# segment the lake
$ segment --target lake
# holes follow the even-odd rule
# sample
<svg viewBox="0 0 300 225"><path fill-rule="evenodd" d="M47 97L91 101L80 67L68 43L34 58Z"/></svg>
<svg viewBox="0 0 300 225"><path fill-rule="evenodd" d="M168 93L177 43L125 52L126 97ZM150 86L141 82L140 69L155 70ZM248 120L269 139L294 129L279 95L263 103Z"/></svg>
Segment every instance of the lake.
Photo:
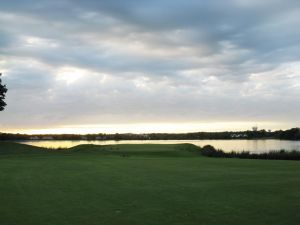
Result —
<svg viewBox="0 0 300 225"><path fill-rule="evenodd" d="M300 151L300 141L281 140L269 139L264 140L133 140L111 141L92 141L78 140L74 141L64 140L52 140L22 141L18 143L22 143L41 147L54 148L67 148L82 144L108 145L115 144L169 144L186 143L190 143L201 147L208 144L213 146L218 149L221 149L226 152L235 151L240 151L260 152L267 152L273 150L279 150L283 149L288 150L296 150Z"/></svg>

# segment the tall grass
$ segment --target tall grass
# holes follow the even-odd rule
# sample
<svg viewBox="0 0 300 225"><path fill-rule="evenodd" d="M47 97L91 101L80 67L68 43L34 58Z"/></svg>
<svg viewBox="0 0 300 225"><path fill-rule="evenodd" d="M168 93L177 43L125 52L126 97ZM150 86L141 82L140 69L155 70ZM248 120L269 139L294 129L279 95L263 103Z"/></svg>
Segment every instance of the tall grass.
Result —
<svg viewBox="0 0 300 225"><path fill-rule="evenodd" d="M229 152L224 152L223 150L217 149L210 145L205 145L207 146L202 147L201 151L202 155L210 157L227 158L233 158L252 159L256 159L277 160L300 160L300 152L295 150L291 151L281 150L277 151L273 151L261 153L251 153L248 151L237 152L233 151Z"/></svg>

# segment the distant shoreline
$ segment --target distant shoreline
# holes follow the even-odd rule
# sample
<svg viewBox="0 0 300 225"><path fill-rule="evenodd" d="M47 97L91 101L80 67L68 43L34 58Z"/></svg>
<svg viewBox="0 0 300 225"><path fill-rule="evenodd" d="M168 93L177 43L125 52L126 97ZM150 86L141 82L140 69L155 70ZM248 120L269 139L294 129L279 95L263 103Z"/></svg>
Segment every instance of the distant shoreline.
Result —
<svg viewBox="0 0 300 225"><path fill-rule="evenodd" d="M0 141L3 140L60 140L116 140L114 141L123 140L257 140L267 140L271 139L282 140L300 140L300 128L291 128L293 129L285 130L268 131L264 130L240 131L208 132L203 132L181 133L145 133L141 134L129 133L123 133L107 134L103 133L93 134L26 134L0 133Z"/></svg>
<svg viewBox="0 0 300 225"><path fill-rule="evenodd" d="M227 141L234 140L238 141L238 140L242 141L244 140L245 141L250 140L248 141L253 141L258 140L256 141L271 140L291 141L296 141L294 142L300 141L300 139L289 139L269 138L254 138L250 139L250 138L245 139L247 138L223 139L216 139L210 138L212 139L110 139L96 140L92 139L88 140L82 139L26 139L6 140L0 140L1 141L31 141L29 142L40 141L92 141L90 142L97 141L199 141L203 140L203 141L207 140L216 141Z"/></svg>

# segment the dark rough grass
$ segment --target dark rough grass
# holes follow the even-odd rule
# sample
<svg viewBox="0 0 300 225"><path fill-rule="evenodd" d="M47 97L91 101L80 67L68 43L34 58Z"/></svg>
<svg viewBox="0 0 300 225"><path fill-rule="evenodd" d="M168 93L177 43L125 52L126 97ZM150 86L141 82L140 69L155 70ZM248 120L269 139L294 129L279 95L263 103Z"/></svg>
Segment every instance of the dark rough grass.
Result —
<svg viewBox="0 0 300 225"><path fill-rule="evenodd" d="M207 145L201 148L201 152L203 156L213 157L222 158L233 158L250 159L254 159L275 160L300 160L300 151L293 150L293 151L280 150L278 151L272 151L261 153L251 153L247 151L237 152L234 151L230 152L225 152L219 149L215 149L212 145Z"/></svg>
<svg viewBox="0 0 300 225"><path fill-rule="evenodd" d="M146 145L80 146L58 152L18 144L0 143L0 225L139 225L275 225L300 225L300 164L296 161L274 161L238 159L206 158L199 155L195 146L189 145Z"/></svg>

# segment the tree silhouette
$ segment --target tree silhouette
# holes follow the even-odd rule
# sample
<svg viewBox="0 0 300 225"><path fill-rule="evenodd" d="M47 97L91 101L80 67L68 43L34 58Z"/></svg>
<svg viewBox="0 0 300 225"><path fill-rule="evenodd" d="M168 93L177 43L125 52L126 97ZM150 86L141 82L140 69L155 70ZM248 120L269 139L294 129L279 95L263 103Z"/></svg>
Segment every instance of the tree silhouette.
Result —
<svg viewBox="0 0 300 225"><path fill-rule="evenodd" d="M4 102L5 96L5 94L7 91L6 85L2 85L2 81L1 79L0 77L0 106L0 111L3 111L5 106L6 106L6 103ZM1 77L1 75L2 75L0 72L0 76Z"/></svg>

